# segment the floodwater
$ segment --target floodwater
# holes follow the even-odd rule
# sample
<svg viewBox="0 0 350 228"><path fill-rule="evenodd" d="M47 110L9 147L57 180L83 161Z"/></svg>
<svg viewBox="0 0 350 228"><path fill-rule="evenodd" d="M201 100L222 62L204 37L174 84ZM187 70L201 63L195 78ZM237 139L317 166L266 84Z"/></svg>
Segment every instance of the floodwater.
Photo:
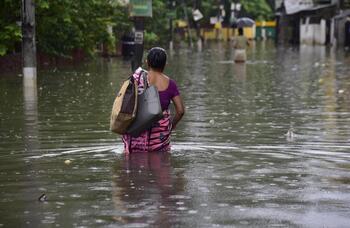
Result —
<svg viewBox="0 0 350 228"><path fill-rule="evenodd" d="M277 48L270 42L256 44L248 50L249 61L245 64L234 64L232 47L227 43L209 43L200 51L181 48L169 54L169 63L165 72L177 81L186 106L186 114L172 138L172 150L170 154L133 154L125 157L120 138L109 131L109 116L116 88L129 75L130 64L120 59L98 59L90 63L39 71L37 91L29 86L23 86L23 78L17 75L0 77L0 227L256 227L350 227L350 55L340 50L336 51L325 47ZM41 201L37 199L43 194L47 195Z"/></svg>

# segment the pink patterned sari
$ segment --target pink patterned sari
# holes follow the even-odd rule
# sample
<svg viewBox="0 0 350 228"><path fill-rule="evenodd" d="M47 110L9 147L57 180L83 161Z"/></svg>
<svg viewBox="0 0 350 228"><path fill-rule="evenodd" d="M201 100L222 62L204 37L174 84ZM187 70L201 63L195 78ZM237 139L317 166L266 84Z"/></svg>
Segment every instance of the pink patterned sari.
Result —
<svg viewBox="0 0 350 228"><path fill-rule="evenodd" d="M170 151L170 143L171 127L172 129L170 110L168 109L163 111L163 118L157 122L152 125L151 129L145 131L138 137L132 137L131 135L127 134L122 135L122 139L124 144L124 149L125 153L146 152L163 152ZM144 89L144 84L143 77L140 77L142 68L138 68L133 75L134 79L138 82L138 91L140 95Z"/></svg>

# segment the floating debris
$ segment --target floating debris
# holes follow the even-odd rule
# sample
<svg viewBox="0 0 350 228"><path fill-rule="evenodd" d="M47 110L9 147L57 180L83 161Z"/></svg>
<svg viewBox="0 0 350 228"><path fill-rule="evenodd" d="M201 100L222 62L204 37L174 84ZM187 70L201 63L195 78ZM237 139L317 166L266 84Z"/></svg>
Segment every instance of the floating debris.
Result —
<svg viewBox="0 0 350 228"><path fill-rule="evenodd" d="M292 128L290 128L286 134L286 137L288 141L293 141L295 137L294 129Z"/></svg>
<svg viewBox="0 0 350 228"><path fill-rule="evenodd" d="M196 210L190 210L189 209L188 214L197 214L199 212Z"/></svg>
<svg viewBox="0 0 350 228"><path fill-rule="evenodd" d="M68 159L63 162L67 165L71 164L71 160Z"/></svg>
<svg viewBox="0 0 350 228"><path fill-rule="evenodd" d="M38 199L38 201L42 202L46 202L48 198L47 198L46 194L42 194Z"/></svg>

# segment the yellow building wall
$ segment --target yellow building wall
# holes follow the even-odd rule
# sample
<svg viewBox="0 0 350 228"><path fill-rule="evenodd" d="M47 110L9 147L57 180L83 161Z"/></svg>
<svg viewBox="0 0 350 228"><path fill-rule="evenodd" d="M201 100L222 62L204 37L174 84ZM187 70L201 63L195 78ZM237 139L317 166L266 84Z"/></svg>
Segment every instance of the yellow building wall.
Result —
<svg viewBox="0 0 350 228"><path fill-rule="evenodd" d="M201 29L201 34L205 40L214 40L218 39L221 40L229 40L238 34L238 29L229 28L225 28L217 29L213 28L211 29ZM249 39L255 39L255 26L251 27L244 28L244 35Z"/></svg>
<svg viewBox="0 0 350 228"><path fill-rule="evenodd" d="M201 29L201 34L204 38L206 40L217 40L215 39L224 40L228 40L232 38L234 36L238 34L238 29L228 28L220 28L220 26L214 26L212 27L214 28L206 29ZM255 39L256 37L256 27L276 27L276 21L257 21L255 25L252 27L248 27L244 28L244 35L249 39ZM215 27L219 28L215 30Z"/></svg>
<svg viewBox="0 0 350 228"><path fill-rule="evenodd" d="M267 27L276 27L276 21L257 21L256 24L256 26Z"/></svg>

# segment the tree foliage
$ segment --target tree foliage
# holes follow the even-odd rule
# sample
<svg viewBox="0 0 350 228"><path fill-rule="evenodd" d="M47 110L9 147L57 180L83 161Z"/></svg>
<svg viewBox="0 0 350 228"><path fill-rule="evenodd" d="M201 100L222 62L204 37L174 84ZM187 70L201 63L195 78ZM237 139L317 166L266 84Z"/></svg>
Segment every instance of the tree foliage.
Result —
<svg viewBox="0 0 350 228"><path fill-rule="evenodd" d="M81 49L88 53L94 53L98 44L103 43L115 44L121 37L125 33L131 31L133 23L128 14L128 7L124 5L118 0L35 0L36 10L36 37L38 50L45 53L60 56L70 56L75 49ZM168 4L169 0L153 0L153 17L145 19L145 40L146 44L153 44L167 41L170 35L169 28L169 12L175 12L176 17L173 19L185 19L185 10L187 13L190 21L192 21L191 10L200 2L200 9L204 16L200 23L209 23L209 18L218 15L221 0L174 0L176 4L175 8L171 8ZM21 1L17 0L0 0L0 56L15 50L15 48L20 46L21 36L21 27L18 25L21 19ZM266 2L266 0L240 0L245 12L250 15L255 19L269 19L272 15L272 10ZM228 21L230 13L230 0L225 0L226 17L225 20ZM107 27L113 27L113 36L108 32Z"/></svg>
<svg viewBox="0 0 350 228"><path fill-rule="evenodd" d="M224 3L224 7L226 14L224 18L227 23L230 19L231 9L231 2L237 2L241 3L242 7L240 14L241 15L249 16L256 20L267 20L273 18L273 12L269 4L264 0L246 0L232 1L228 0L224 1L218 0L201 0L201 10L204 16L204 21L208 24L210 17L216 16L220 13L219 10L219 5Z"/></svg>
<svg viewBox="0 0 350 228"><path fill-rule="evenodd" d="M167 16L168 9L167 8L166 1L158 0L153 0L152 3L152 10L153 14L152 18L147 18L145 22L145 37L147 42L147 40L152 44L153 44L160 41L167 41L167 39L169 35L168 28L169 24L169 20Z"/></svg>
<svg viewBox="0 0 350 228"><path fill-rule="evenodd" d="M273 16L273 12L271 8L267 3L266 0L241 0L242 5L245 11L253 17L254 19L259 20L264 20L271 19Z"/></svg>
<svg viewBox="0 0 350 228"><path fill-rule="evenodd" d="M0 3L0 56L5 54L10 51L14 50L16 43L20 41L22 36L21 33L21 27L15 22L20 21L20 11L21 5L20 1L6 0L1 0Z"/></svg>
<svg viewBox="0 0 350 228"><path fill-rule="evenodd" d="M113 37L108 33L107 28L109 26L124 26L123 24L118 25L118 17L123 17L126 15L117 10L121 7L117 4L112 4L111 1L105 0L59 0L39 0L37 3L37 11L36 15L37 21L37 30L38 49L46 53L63 56L69 56L74 49L80 49L84 50L88 53L93 53L98 43L113 42Z"/></svg>
<svg viewBox="0 0 350 228"><path fill-rule="evenodd" d="M128 17L127 7L122 5L117 0L35 0L36 12L36 37L38 50L45 53L60 56L70 56L73 50L77 49L81 49L88 53L92 53L95 51L97 44L104 43L115 43L115 38L120 38L122 32L130 29L131 23ZM10 51L14 50L15 45L21 41L21 27L15 23L21 21L21 1L3 0L0 3L0 55L4 55ZM108 26L114 26L115 36L111 36L107 30Z"/></svg>

